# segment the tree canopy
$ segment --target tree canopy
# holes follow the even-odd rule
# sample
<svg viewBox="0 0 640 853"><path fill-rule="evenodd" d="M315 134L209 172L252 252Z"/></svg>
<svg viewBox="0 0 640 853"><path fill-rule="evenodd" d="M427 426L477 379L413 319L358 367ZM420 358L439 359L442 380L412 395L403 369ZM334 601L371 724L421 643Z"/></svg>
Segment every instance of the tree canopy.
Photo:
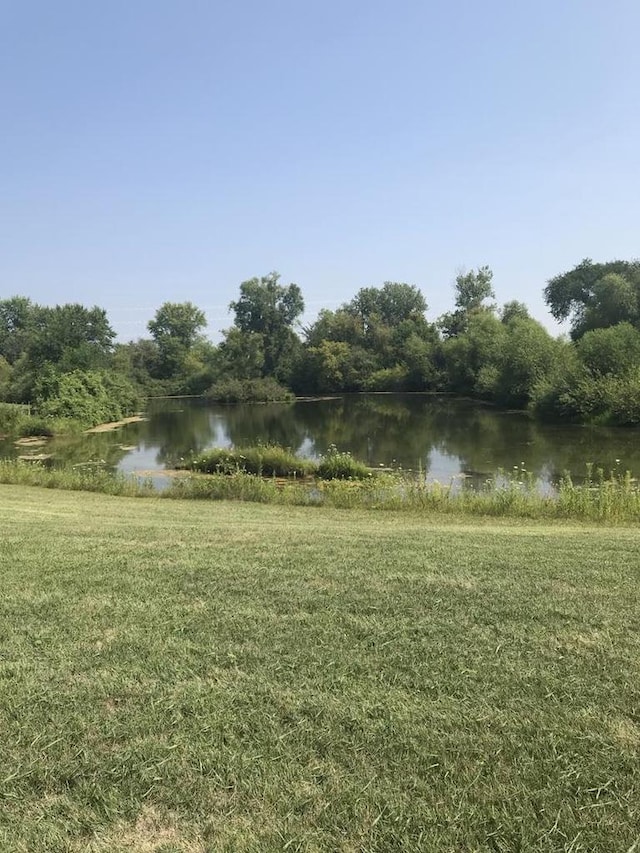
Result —
<svg viewBox="0 0 640 853"><path fill-rule="evenodd" d="M263 376L273 375L280 379L286 379L292 370L293 354L298 340L293 332L293 326L304 311L304 302L301 290L297 284L292 283L286 286L279 284L280 275L275 271L259 278L255 277L240 284L240 299L230 302L230 308L235 314L234 324L241 332L261 335L264 353Z"/></svg>
<svg viewBox="0 0 640 853"><path fill-rule="evenodd" d="M456 337L466 331L471 313L483 310L493 310L495 306L485 306L485 300L495 297L492 285L493 273L488 266L481 266L476 271L460 272L456 278L455 287L455 310L445 314L440 318L438 324L445 338Z"/></svg>
<svg viewBox="0 0 640 853"><path fill-rule="evenodd" d="M252 400L286 397L291 390L301 395L363 391L444 391L473 396L502 405L530 409L542 417L627 424L640 422L640 261L615 261L598 264L588 260L549 281L544 293L555 317L571 321L572 340L553 338L520 301L508 301L499 312L493 301L493 273L486 265L456 276L452 310L433 322L426 318L427 301L417 285L386 280L379 286L364 286L335 310L324 309L299 337L297 326L305 305L298 284L283 285L277 272L241 282L238 298L229 304L235 319L216 346L204 336L205 312L190 302L164 302L147 325L151 337L114 346L115 336L104 309L74 304L41 307L22 295L0 300L0 400L32 403L47 417L67 417L74 409L85 422L107 411L103 401L113 396L122 411L128 410L135 395L202 394L225 400L245 398L251 385Z"/></svg>
<svg viewBox="0 0 640 853"><path fill-rule="evenodd" d="M549 280L544 290L545 299L554 318L560 321L569 320L571 327L571 338L577 339L590 330L607 327L626 321L638 327L640 320L640 261L625 261L617 260L605 263L595 263L589 259L585 259L570 271L560 274Z"/></svg>
<svg viewBox="0 0 640 853"><path fill-rule="evenodd" d="M148 328L156 342L160 345L170 339L178 343L187 351L196 343L199 333L207 326L204 312L190 302L177 303L165 302L157 311L153 320L148 323Z"/></svg>

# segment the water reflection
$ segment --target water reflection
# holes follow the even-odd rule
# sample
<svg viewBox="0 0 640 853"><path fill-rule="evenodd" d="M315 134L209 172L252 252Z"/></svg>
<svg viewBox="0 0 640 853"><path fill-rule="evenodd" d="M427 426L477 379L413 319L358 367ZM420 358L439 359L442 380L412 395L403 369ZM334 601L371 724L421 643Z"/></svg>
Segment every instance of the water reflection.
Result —
<svg viewBox="0 0 640 853"><path fill-rule="evenodd" d="M572 471L578 480L588 461L609 471L615 469L640 473L639 430L547 425L539 424L521 413L500 412L479 403L436 395L349 395L332 399L281 404L224 407L196 399L150 400L147 421L132 424L120 431L52 441L45 450L54 455L56 463L81 464L98 461L110 468L129 472L170 467L181 458L213 446L274 442L307 457L318 457L333 443L374 467L401 466L406 469L421 470L427 477L447 483L454 477L463 476L469 485L479 485L500 469L509 470L522 466L545 482L557 480L566 469ZM5 442L0 448L1 455L18 455L15 447Z"/></svg>

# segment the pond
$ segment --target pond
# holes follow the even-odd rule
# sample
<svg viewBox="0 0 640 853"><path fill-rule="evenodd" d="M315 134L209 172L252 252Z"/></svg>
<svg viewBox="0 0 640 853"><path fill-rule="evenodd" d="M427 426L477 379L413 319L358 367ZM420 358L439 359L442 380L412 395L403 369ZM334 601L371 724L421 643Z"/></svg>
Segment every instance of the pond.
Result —
<svg viewBox="0 0 640 853"><path fill-rule="evenodd" d="M118 431L54 439L44 448L17 448L9 441L0 442L0 456L42 452L52 455L53 464L98 464L127 473L142 473L156 477L192 452L215 446L241 445L271 442L290 447L300 455L313 458L322 455L332 443L373 467L400 467L423 472L428 479L448 483L457 478L476 488L501 469L509 471L523 466L544 483L556 482L566 469L579 481L589 462L607 472L630 470L636 477L640 472L640 430L580 426L540 424L521 412L505 412L477 402L433 394L355 394L320 400L302 400L287 404L221 406L199 399L153 399L148 402L145 421L128 425Z"/></svg>

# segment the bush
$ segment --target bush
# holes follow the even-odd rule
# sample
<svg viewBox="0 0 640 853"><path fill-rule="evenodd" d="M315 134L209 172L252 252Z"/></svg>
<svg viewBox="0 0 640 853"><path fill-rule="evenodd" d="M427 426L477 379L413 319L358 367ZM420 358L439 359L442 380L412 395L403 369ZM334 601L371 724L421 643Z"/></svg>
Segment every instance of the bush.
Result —
<svg viewBox="0 0 640 853"><path fill-rule="evenodd" d="M298 477L314 473L315 465L312 461L296 457L290 450L274 445L243 448L213 448L197 455L178 467L190 469L209 474L233 474L240 472L265 476Z"/></svg>
<svg viewBox="0 0 640 853"><path fill-rule="evenodd" d="M50 437L59 432L69 431L63 428L67 425L47 418L31 415L29 406L20 404L0 403L0 434L16 437L22 437L43 436Z"/></svg>
<svg viewBox="0 0 640 853"><path fill-rule="evenodd" d="M385 368L374 371L365 381L365 390L373 392L385 392L406 390L409 383L408 370L404 365L396 365L393 367Z"/></svg>
<svg viewBox="0 0 640 853"><path fill-rule="evenodd" d="M73 419L88 427L106 422L117 421L135 411L138 401L137 395L130 382L124 377L104 371L85 371L77 370L67 373L57 373L52 370L41 376L36 385L36 403L38 414L46 419Z"/></svg>
<svg viewBox="0 0 640 853"><path fill-rule="evenodd" d="M323 457L317 467L316 473L319 478L327 480L340 479L344 480L348 479L361 480L368 478L372 476L372 472L364 463L356 461L349 452L340 452L335 445L331 445L328 450L327 454Z"/></svg>
<svg viewBox="0 0 640 853"><path fill-rule="evenodd" d="M29 407L20 404L6 403L0 403L0 433L13 435L14 434L19 434L22 425L29 417Z"/></svg>
<svg viewBox="0 0 640 853"><path fill-rule="evenodd" d="M588 375L584 369L581 376L559 375L536 386L532 403L533 412L548 419L580 421L589 423L628 426L640 423L640 370L636 369L619 376L610 374L599 376Z"/></svg>
<svg viewBox="0 0 640 853"><path fill-rule="evenodd" d="M217 382L207 391L205 396L214 401L225 403L234 403L247 402L251 403L264 402L290 401L294 399L293 395L288 389L281 385L274 379L270 377L261 379L227 379Z"/></svg>
<svg viewBox="0 0 640 853"><path fill-rule="evenodd" d="M290 450L274 445L261 445L256 447L234 448L213 448L193 457L176 467L180 469L192 470L207 474L235 474L239 472L264 476L291 477L315 476L323 480L343 479L363 480L372 476L371 470L363 463L356 461L348 452L340 452L333 444L319 463L295 456Z"/></svg>

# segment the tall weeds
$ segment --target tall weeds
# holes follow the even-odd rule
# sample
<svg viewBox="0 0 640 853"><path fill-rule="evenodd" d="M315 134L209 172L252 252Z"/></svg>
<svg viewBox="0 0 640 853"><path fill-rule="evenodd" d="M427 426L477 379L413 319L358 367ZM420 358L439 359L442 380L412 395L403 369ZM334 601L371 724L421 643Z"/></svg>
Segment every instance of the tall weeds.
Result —
<svg viewBox="0 0 640 853"><path fill-rule="evenodd" d="M287 505L407 511L429 514L448 514L529 519L561 519L613 523L640 522L640 488L628 473L614 472L607 476L600 470L593 472L590 468L585 482L576 485L569 474L565 474L554 493L543 493L537 482L522 469L489 479L481 490L456 488L397 473L384 473L361 480L294 479L287 482L238 470L229 474L217 473L206 475L194 473L172 478L166 488L158 491L151 481L109 472L99 468L48 468L38 462L0 461L0 483L97 492L113 495L142 497L149 496L166 499L235 500Z"/></svg>

